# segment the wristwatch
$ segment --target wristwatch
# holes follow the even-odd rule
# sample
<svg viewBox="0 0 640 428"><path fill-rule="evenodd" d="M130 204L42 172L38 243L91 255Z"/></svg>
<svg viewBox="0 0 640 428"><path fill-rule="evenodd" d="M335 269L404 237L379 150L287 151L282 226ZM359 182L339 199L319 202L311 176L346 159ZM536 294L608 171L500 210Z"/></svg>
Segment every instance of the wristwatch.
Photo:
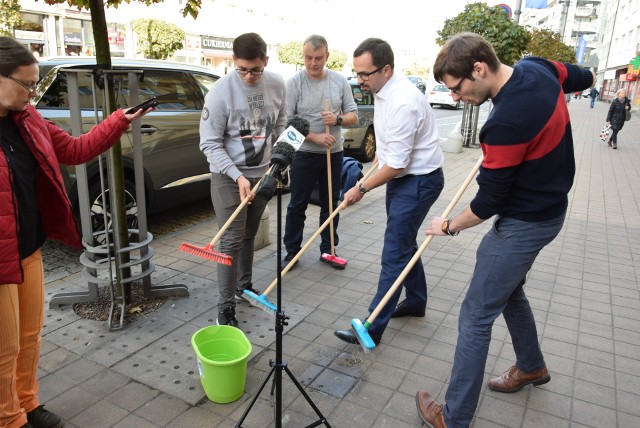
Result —
<svg viewBox="0 0 640 428"><path fill-rule="evenodd" d="M343 120L342 116L338 115L336 115L337 121L336 120L336 125L334 126L341 126L343 121Z"/></svg>
<svg viewBox="0 0 640 428"><path fill-rule="evenodd" d="M442 225L442 232L450 236L454 236L458 235L460 231L452 232L450 229L450 221L449 219L445 219Z"/></svg>
<svg viewBox="0 0 640 428"><path fill-rule="evenodd" d="M364 194L368 192L368 191L361 183L358 188L359 188L360 193L364 195Z"/></svg>

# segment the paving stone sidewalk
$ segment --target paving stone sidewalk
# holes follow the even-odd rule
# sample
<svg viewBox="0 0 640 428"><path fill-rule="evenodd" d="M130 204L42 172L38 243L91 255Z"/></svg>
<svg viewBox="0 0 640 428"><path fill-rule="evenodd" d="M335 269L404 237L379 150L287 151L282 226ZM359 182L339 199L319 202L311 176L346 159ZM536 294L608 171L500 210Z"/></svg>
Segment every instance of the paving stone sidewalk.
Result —
<svg viewBox="0 0 640 428"><path fill-rule="evenodd" d="M640 120L637 113L619 134L618 150L612 150L598 138L609 104L598 102L592 110L587 99L570 102L577 171L565 225L559 237L541 253L531 272L526 289L536 317L541 344L553 380L540 387L527 387L515 394L502 394L483 388L473 427L609 427L630 428L640 426L640 162ZM377 188L356 205L341 212L339 255L348 260L348 268L340 272L319 261L319 247L314 243L295 269L283 278L282 293L285 311L291 318L283 339L284 361L334 428L420 427L413 396L418 389L428 389L443 402L453 358L459 309L473 269L477 245L489 226L488 222L452 238L436 237L422 256L430 291L426 318L393 319L376 351L365 355L359 346L344 344L332 335L335 329L348 328L352 319L364 317L376 288L385 222L384 191ZM198 329L215 323L217 296L216 265L176 250L182 242L207 243L216 231L213 218L179 226L152 242L157 269L152 277L154 285L185 283L191 292L189 298L171 298L157 311L117 332L109 332L106 323L79 318L69 306L46 310L40 370L41 400L72 427L234 427L270 369L269 361L275 358L274 319L261 310L239 302L240 326L255 347L248 365L245 393L241 399L225 406L208 401L201 387L190 338ZM428 217L442 213L482 152L477 148L465 148L460 154L445 154L445 190ZM317 416L284 373L282 427L301 427L315 422ZM494 328L484 377L496 376L513 364L514 356L504 320L500 317ZM270 203L271 245L255 253L254 286L263 291L276 276L276 197ZM66 273L62 265L47 274L46 302L57 293L83 290L87 286L79 273ZM274 409L268 384L242 426L274 427ZM308 212L305 239L315 231L318 209L312 206ZM476 192L474 182L453 212L460 211ZM283 197L283 215L289 198Z"/></svg>

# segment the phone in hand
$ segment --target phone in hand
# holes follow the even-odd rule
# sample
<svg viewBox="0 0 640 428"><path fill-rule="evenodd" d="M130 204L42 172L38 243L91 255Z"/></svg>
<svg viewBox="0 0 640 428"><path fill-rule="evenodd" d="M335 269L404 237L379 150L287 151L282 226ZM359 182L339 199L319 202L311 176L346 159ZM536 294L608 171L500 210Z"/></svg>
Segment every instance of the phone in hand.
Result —
<svg viewBox="0 0 640 428"><path fill-rule="evenodd" d="M152 107L156 107L158 104L156 97L152 97L148 99L137 105L126 110L125 114L133 114L140 110L145 110Z"/></svg>

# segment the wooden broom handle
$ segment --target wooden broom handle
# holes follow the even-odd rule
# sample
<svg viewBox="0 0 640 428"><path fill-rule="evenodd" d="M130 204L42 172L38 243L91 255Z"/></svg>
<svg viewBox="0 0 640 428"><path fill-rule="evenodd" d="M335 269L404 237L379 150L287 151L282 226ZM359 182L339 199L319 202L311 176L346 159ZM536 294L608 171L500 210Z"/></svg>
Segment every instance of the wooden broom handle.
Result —
<svg viewBox="0 0 640 428"><path fill-rule="evenodd" d="M248 203L251 196L255 194L266 176L271 174L275 165L272 165L269 169L266 174L261 177L261 178L251 190L249 195L244 198L236 209L229 218L220 229L216 235L214 236L209 245L213 246L222 236L241 211Z"/></svg>
<svg viewBox="0 0 640 428"><path fill-rule="evenodd" d="M281 272L281 279L288 272L299 259L305 251L309 248L312 243L320 234L337 214L346 207L346 200L343 201L311 237L301 249ZM376 160L364 176L357 182L356 186L366 180L371 174L371 173L377 169L378 161ZM277 278L275 278L263 294L268 295L277 285Z"/></svg>
<svg viewBox="0 0 640 428"><path fill-rule="evenodd" d="M330 210L333 210L332 189L332 179L331 156L331 147L327 147L326 153L326 157L328 182L328 206ZM334 236L333 217L330 217L330 252L332 256L335 256L334 240ZM325 112L329 110L329 100L327 97L325 100ZM330 126L325 124L325 130L326 134L330 134Z"/></svg>
<svg viewBox="0 0 640 428"><path fill-rule="evenodd" d="M373 323L381 311L386 305L400 285L402 284L410 271L419 259L426 248L435 235L428 235L425 240L418 249L399 276L371 314L366 321L369 324ZM482 163L483 157L481 156L461 186L452 200L447 207L441 217L447 218L463 194L478 171Z"/></svg>

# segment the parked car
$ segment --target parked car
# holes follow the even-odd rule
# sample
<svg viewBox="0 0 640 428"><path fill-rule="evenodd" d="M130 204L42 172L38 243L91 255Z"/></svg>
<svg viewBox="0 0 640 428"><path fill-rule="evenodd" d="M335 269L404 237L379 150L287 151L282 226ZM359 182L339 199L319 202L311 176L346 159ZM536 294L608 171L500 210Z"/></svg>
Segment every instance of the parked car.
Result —
<svg viewBox="0 0 640 428"><path fill-rule="evenodd" d="M362 90L356 79L350 79L349 81L351 88L357 107L359 120L357 124L349 126L342 126L342 134L344 138L344 146L345 152L363 162L369 162L375 157L376 147L376 143L373 122L374 106L373 95Z"/></svg>
<svg viewBox="0 0 640 428"><path fill-rule="evenodd" d="M457 109L461 106L461 102L453 100L453 95L452 91L448 89L445 85L440 84L436 84L432 89L427 95L428 101L431 106L437 105L438 106L445 106Z"/></svg>
<svg viewBox="0 0 640 428"><path fill-rule="evenodd" d="M164 61L121 59L112 58L113 69L139 70L143 72L139 79L140 101L155 95L159 103L154 111L141 119L144 183L147 211L151 213L177 205L209 196L210 175L208 162L199 149L199 123L205 95L220 77L206 68ZM79 94L83 127L86 132L95 124L94 101L92 79L94 74L90 70L96 67L96 58L84 57L61 57L42 60L39 64L41 80L38 87L39 95L34 99L33 103L42 116L54 122L67 131L71 131L67 77L69 69L87 70L78 74ZM137 201L134 182L134 168L131 133L127 132L121 139L123 162L126 212L128 227L137 228ZM104 230L103 209L98 161L87 163L87 172L93 231ZM117 108L135 105L129 98L128 73L113 74L113 84ZM75 210L78 215L78 192L74 167L62 165L63 178L70 198ZM102 109L102 96L99 92L96 97L99 116Z"/></svg>
<svg viewBox="0 0 640 428"><path fill-rule="evenodd" d="M417 76L407 76L407 77L422 93L426 93L426 84L425 80L421 77Z"/></svg>

